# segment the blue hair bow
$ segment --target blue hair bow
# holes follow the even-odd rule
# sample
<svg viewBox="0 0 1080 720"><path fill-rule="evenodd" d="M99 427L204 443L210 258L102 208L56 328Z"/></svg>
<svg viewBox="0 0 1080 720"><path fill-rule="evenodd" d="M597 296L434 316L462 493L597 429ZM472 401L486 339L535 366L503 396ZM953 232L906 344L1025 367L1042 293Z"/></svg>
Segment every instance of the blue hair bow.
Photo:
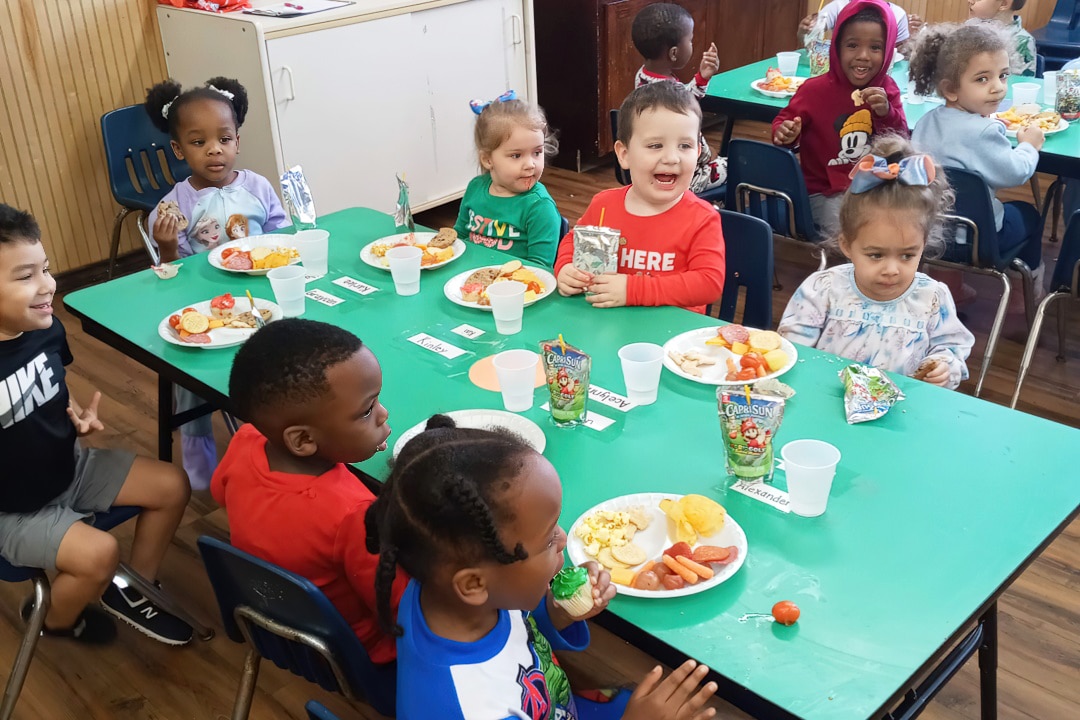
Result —
<svg viewBox="0 0 1080 720"><path fill-rule="evenodd" d="M928 155L913 155L902 159L896 163L889 163L884 157L868 154L863 157L852 170L849 176L852 181L849 189L851 193L860 194L868 191L886 182L895 180L905 185L914 186L929 186L937 176L933 160Z"/></svg>
<svg viewBox="0 0 1080 720"><path fill-rule="evenodd" d="M475 114L480 115L485 108L493 102L503 103L517 99L516 92L512 89L505 92L499 96L493 101L476 100L476 99L470 101L469 106Z"/></svg>

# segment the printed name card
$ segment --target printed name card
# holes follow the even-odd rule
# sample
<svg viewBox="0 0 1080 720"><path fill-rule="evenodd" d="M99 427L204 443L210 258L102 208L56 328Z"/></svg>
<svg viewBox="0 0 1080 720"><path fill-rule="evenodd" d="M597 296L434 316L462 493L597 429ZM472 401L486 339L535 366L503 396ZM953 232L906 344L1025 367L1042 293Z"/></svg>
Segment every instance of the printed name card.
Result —
<svg viewBox="0 0 1080 720"><path fill-rule="evenodd" d="M325 274L321 274L317 275L313 274L305 274L305 284L309 283L315 280L317 280L325 276Z"/></svg>
<svg viewBox="0 0 1080 720"><path fill-rule="evenodd" d="M626 412L637 405L627 398L614 392L605 389L596 385L590 385L589 394L591 400L598 402L622 412Z"/></svg>
<svg viewBox="0 0 1080 720"><path fill-rule="evenodd" d="M731 487L734 491L764 503L786 513L790 513L790 503L788 493L763 482L740 479Z"/></svg>
<svg viewBox="0 0 1080 720"><path fill-rule="evenodd" d="M450 330L450 331L467 339L474 339L485 334L485 331L467 324L463 324Z"/></svg>
<svg viewBox="0 0 1080 720"><path fill-rule="evenodd" d="M408 341L426 349L449 359L453 359L465 354L466 350L439 340L425 333L419 333L407 339Z"/></svg>
<svg viewBox="0 0 1080 720"><path fill-rule="evenodd" d="M585 420L583 424L587 427L597 431L603 431L614 423L613 419L598 414L590 410L587 412ZM540 409L546 411L550 411L550 402L545 402Z"/></svg>
<svg viewBox="0 0 1080 720"><path fill-rule="evenodd" d="M347 276L343 276L332 281L334 284L361 295L367 295L378 291L378 288L371 286L356 279Z"/></svg>
<svg viewBox="0 0 1080 720"><path fill-rule="evenodd" d="M325 292L318 289L310 289L305 294L306 297L327 306L332 307L344 302L344 299Z"/></svg>

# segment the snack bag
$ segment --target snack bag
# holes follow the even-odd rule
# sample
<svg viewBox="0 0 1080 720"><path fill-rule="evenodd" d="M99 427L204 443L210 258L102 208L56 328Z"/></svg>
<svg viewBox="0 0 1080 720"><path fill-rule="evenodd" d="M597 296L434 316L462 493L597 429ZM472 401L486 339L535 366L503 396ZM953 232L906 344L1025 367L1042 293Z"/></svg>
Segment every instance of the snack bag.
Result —
<svg viewBox="0 0 1080 720"><path fill-rule="evenodd" d="M618 229L596 226L575 226L574 233L573 267L595 275L606 273L614 273L618 271L618 255L621 233Z"/></svg>
<svg viewBox="0 0 1080 720"><path fill-rule="evenodd" d="M825 16L819 12L817 19L814 25L806 35L804 41L809 55L810 69L810 76L814 77L826 73L829 68L831 42L825 37L827 30L825 24Z"/></svg>
<svg viewBox="0 0 1080 720"><path fill-rule="evenodd" d="M586 418L591 358L580 350L565 343L561 335L557 339L540 342L541 359L550 396L550 409L554 423L562 428L583 424Z"/></svg>
<svg viewBox="0 0 1080 720"><path fill-rule="evenodd" d="M884 415L897 402L904 399L904 394L894 382L882 371L873 367L856 364L851 364L841 370L839 376L845 387L844 404L848 423L853 424L876 419Z"/></svg>
<svg viewBox="0 0 1080 720"><path fill-rule="evenodd" d="M311 192L304 175L301 166L297 165L286 171L281 177L281 186L286 208L291 216L294 227L297 231L316 228L316 212Z"/></svg>
<svg viewBox="0 0 1080 720"><path fill-rule="evenodd" d="M409 188L407 184L401 176L397 175L396 177L399 189L399 194L394 215L396 227L405 227L409 233L415 232L415 227L410 205L409 196Z"/></svg>
<svg viewBox="0 0 1080 720"><path fill-rule="evenodd" d="M1076 120L1080 115L1080 70L1058 71L1055 108L1066 121Z"/></svg>
<svg viewBox="0 0 1080 720"><path fill-rule="evenodd" d="M721 387L716 390L721 428L723 429L727 471L730 476L767 481L772 479L774 468L773 443L782 421L785 401L780 397L751 392L749 385L740 387Z"/></svg>

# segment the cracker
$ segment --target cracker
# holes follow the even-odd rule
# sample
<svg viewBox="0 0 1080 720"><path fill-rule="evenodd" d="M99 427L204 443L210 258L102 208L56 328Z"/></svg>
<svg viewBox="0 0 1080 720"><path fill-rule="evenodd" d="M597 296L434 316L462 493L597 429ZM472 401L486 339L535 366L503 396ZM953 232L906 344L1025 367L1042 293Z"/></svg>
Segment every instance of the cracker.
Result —
<svg viewBox="0 0 1080 720"><path fill-rule="evenodd" d="M857 108L865 103L862 90L861 89L857 89L851 92L851 96L852 102Z"/></svg>
<svg viewBox="0 0 1080 720"><path fill-rule="evenodd" d="M596 556L599 563L608 569L621 568L628 568L628 565L617 560L613 555L612 549L607 547L603 547Z"/></svg>
<svg viewBox="0 0 1080 720"><path fill-rule="evenodd" d="M619 562L631 566L639 565L647 560L647 555L645 550L639 546L633 543L628 543L624 545L615 547L611 549L611 554L614 559Z"/></svg>

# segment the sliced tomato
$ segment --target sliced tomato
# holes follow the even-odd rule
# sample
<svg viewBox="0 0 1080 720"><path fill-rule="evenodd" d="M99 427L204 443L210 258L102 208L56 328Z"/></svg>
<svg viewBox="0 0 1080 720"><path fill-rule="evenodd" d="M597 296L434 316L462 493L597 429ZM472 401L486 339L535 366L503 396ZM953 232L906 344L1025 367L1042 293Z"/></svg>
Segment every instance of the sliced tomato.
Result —
<svg viewBox="0 0 1080 720"><path fill-rule="evenodd" d="M538 295L543 293L543 289L539 283L535 281L530 281L527 285L527 290L535 293Z"/></svg>
<svg viewBox="0 0 1080 720"><path fill-rule="evenodd" d="M728 556L723 560L714 561L720 564L729 564L735 561L738 557L739 551L736 546L729 546L725 548L728 552Z"/></svg>
<svg viewBox="0 0 1080 720"><path fill-rule="evenodd" d="M730 554L727 548L704 545L695 548L690 559L700 564L707 565L713 563L721 563L725 561Z"/></svg>
<svg viewBox="0 0 1080 720"><path fill-rule="evenodd" d="M661 580L653 570L639 572L633 581L633 587L637 589L646 590L657 590L660 586Z"/></svg>
<svg viewBox="0 0 1080 720"><path fill-rule="evenodd" d="M692 551L690 545L685 542L677 542L672 546L665 550L663 554L670 556L673 558L680 556L692 557Z"/></svg>
<svg viewBox="0 0 1080 720"><path fill-rule="evenodd" d="M753 368L744 368L739 371L734 379L740 381L755 380L758 376L756 370Z"/></svg>
<svg viewBox="0 0 1080 720"><path fill-rule="evenodd" d="M685 581L681 576L671 573L661 578L661 583L666 590L677 590L685 587Z"/></svg>

